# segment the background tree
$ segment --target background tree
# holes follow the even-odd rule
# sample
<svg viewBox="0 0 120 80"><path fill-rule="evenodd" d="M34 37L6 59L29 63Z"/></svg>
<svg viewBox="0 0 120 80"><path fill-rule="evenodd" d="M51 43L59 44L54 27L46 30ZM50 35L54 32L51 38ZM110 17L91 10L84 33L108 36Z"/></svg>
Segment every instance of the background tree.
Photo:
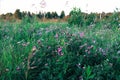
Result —
<svg viewBox="0 0 120 80"><path fill-rule="evenodd" d="M65 16L65 12L63 10L60 15L60 17L62 20Z"/></svg>
<svg viewBox="0 0 120 80"><path fill-rule="evenodd" d="M13 14L11 13L7 13L6 16L6 20L11 20L13 16Z"/></svg>
<svg viewBox="0 0 120 80"><path fill-rule="evenodd" d="M70 12L69 16L70 14L70 18L68 19L68 23L71 25L83 26L84 22L84 17L80 9L78 8L72 8L74 9Z"/></svg>
<svg viewBox="0 0 120 80"><path fill-rule="evenodd" d="M37 16L40 20L41 19L44 17L44 14L40 12L37 14Z"/></svg>
<svg viewBox="0 0 120 80"><path fill-rule="evenodd" d="M50 19L52 18L52 16L50 12L48 12L45 14L45 18Z"/></svg>
<svg viewBox="0 0 120 80"><path fill-rule="evenodd" d="M32 15L29 11L27 15L27 16L31 18L32 18Z"/></svg>
<svg viewBox="0 0 120 80"><path fill-rule="evenodd" d="M52 17L52 18L57 19L58 17L58 16L57 12L53 12L51 13Z"/></svg>
<svg viewBox="0 0 120 80"><path fill-rule="evenodd" d="M90 25L94 23L95 23L96 15L95 13L91 13L87 15L86 21L86 25Z"/></svg>
<svg viewBox="0 0 120 80"><path fill-rule="evenodd" d="M58 18L58 15L56 11L54 14L55 18Z"/></svg>
<svg viewBox="0 0 120 80"><path fill-rule="evenodd" d="M16 9L15 13L14 14L15 18L18 19L22 19L22 15L20 11L20 9Z"/></svg>
<svg viewBox="0 0 120 80"><path fill-rule="evenodd" d="M0 17L2 19L6 19L6 15L5 14L1 14Z"/></svg>
<svg viewBox="0 0 120 80"><path fill-rule="evenodd" d="M24 11L22 12L21 13L22 18L26 18L25 17L27 14L28 13Z"/></svg>

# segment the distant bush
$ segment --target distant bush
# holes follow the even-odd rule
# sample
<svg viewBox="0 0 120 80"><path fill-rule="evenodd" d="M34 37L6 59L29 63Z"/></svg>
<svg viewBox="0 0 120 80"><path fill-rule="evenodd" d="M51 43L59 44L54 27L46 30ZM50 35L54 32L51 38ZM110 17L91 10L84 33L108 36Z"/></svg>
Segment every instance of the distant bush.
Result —
<svg viewBox="0 0 120 80"><path fill-rule="evenodd" d="M86 17L86 25L90 25L94 23L95 23L96 14L92 13L90 15L89 13Z"/></svg>
<svg viewBox="0 0 120 80"><path fill-rule="evenodd" d="M82 13L80 9L78 8L73 8L73 10L71 11L69 15L70 15L70 18L68 19L68 23L71 25L83 26L84 22Z"/></svg>
<svg viewBox="0 0 120 80"><path fill-rule="evenodd" d="M119 25L120 17L118 12L116 10L110 18L110 24L113 25L113 24L117 26Z"/></svg>

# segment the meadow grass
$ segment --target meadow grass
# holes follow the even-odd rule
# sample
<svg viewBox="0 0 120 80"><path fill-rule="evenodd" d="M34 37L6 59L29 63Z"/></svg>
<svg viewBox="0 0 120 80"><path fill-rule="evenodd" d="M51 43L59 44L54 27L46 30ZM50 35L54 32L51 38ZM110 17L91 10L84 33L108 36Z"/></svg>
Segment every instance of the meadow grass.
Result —
<svg viewBox="0 0 120 80"><path fill-rule="evenodd" d="M53 23L49 22L45 23L46 22L40 22L34 21L29 23L27 22L14 23L8 22L0 22L0 80L83 80L81 79L88 80L119 80L120 78L120 65L119 60L120 60L119 56L120 52L120 29L115 27L111 28L115 25L110 25L111 29L105 24L101 22L102 23L97 23L93 25L89 26L78 27L74 25L73 26L69 26L67 22L58 23L60 22Z"/></svg>

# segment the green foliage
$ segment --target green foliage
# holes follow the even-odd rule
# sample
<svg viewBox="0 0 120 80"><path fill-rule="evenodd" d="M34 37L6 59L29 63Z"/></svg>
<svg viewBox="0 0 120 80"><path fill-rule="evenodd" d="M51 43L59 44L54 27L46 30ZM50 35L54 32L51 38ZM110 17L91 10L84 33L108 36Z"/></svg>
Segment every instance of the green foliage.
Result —
<svg viewBox="0 0 120 80"><path fill-rule="evenodd" d="M81 10L77 8L74 8L70 13L70 18L68 19L68 23L71 25L83 26L84 22L84 20Z"/></svg>
<svg viewBox="0 0 120 80"><path fill-rule="evenodd" d="M120 20L119 12L117 11L116 10L110 18L110 25L114 24L115 26L119 26Z"/></svg>
<svg viewBox="0 0 120 80"><path fill-rule="evenodd" d="M119 36L120 30L117 28L105 28L108 24L104 21L97 23L93 23L92 27L84 27L87 25L83 25L83 27L68 27L68 23L42 23L37 21L36 17L32 17L32 18L25 16L27 17L23 18L21 22L17 23L4 22L0 21L0 80L83 80L119 80L120 78L120 46L120 34ZM71 13L71 15L76 14L76 10L75 12ZM117 25L116 24L116 23L111 24L111 26Z"/></svg>
<svg viewBox="0 0 120 80"><path fill-rule="evenodd" d="M85 67L85 69L83 73L83 77L85 78L82 79L87 80L94 79L95 75L95 74L92 73L92 68L90 66L86 66L88 67Z"/></svg>
<svg viewBox="0 0 120 80"><path fill-rule="evenodd" d="M86 16L87 17L86 20L86 25L90 25L95 23L96 15L93 13L91 13Z"/></svg>

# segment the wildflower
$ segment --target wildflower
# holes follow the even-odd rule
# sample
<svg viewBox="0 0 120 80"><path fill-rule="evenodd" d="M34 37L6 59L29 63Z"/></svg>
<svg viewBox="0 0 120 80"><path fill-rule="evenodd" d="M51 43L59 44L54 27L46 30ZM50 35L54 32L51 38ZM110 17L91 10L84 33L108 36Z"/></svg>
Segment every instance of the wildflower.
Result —
<svg viewBox="0 0 120 80"><path fill-rule="evenodd" d="M59 54L62 50L62 48L58 48L58 52Z"/></svg>
<svg viewBox="0 0 120 80"><path fill-rule="evenodd" d="M103 52L103 49L101 48L99 48L99 52Z"/></svg>
<svg viewBox="0 0 120 80"><path fill-rule="evenodd" d="M41 42L42 41L38 40L37 43L40 44Z"/></svg>
<svg viewBox="0 0 120 80"><path fill-rule="evenodd" d="M105 49L99 48L99 53L100 51L103 55L107 55L106 54L107 51L103 50Z"/></svg>
<svg viewBox="0 0 120 80"><path fill-rule="evenodd" d="M92 45L88 47L86 48L89 49L93 48L93 45Z"/></svg>
<svg viewBox="0 0 120 80"><path fill-rule="evenodd" d="M45 66L48 66L48 63L46 63Z"/></svg>
<svg viewBox="0 0 120 80"><path fill-rule="evenodd" d="M16 69L16 70L20 70L20 69L19 65Z"/></svg>
<svg viewBox="0 0 120 80"><path fill-rule="evenodd" d="M52 47L48 46L47 49L50 49Z"/></svg>
<svg viewBox="0 0 120 80"><path fill-rule="evenodd" d="M84 32L81 32L80 35L81 38L85 37L84 36Z"/></svg>
<svg viewBox="0 0 120 80"><path fill-rule="evenodd" d="M56 33L55 38L58 38L58 34L57 35Z"/></svg>
<svg viewBox="0 0 120 80"><path fill-rule="evenodd" d="M90 54L90 51L88 51L88 54Z"/></svg>
<svg viewBox="0 0 120 80"><path fill-rule="evenodd" d="M62 50L62 48L60 46L57 51L58 53L58 55L63 55Z"/></svg>
<svg viewBox="0 0 120 80"><path fill-rule="evenodd" d="M101 53L104 55L106 55L106 52L104 51Z"/></svg>

